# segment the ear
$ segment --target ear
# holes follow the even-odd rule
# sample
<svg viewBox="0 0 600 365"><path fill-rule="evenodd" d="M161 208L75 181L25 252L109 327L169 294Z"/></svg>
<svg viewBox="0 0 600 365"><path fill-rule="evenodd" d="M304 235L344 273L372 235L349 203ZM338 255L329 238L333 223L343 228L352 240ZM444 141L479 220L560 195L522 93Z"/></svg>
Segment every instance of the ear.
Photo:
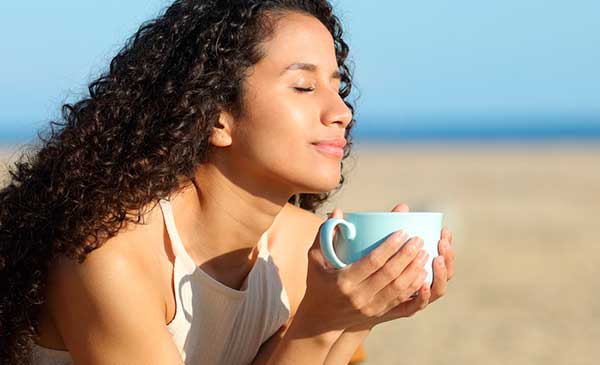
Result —
<svg viewBox="0 0 600 365"><path fill-rule="evenodd" d="M233 117L229 113L225 111L221 111L219 115L219 120L217 124L213 129L210 138L210 142L213 146L218 147L226 147L231 145L232 141Z"/></svg>

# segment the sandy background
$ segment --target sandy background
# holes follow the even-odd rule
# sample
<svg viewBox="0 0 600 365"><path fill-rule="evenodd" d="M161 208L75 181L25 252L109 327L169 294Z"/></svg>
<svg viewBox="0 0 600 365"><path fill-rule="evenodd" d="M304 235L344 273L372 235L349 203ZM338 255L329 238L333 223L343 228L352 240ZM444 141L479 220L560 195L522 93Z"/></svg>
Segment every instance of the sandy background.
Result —
<svg viewBox="0 0 600 365"><path fill-rule="evenodd" d="M336 205L347 211L360 210L389 210L398 202L405 202L415 211L441 211L445 213L445 224L454 232L454 246L457 254L456 273L446 296L412 318L399 320L378 326L366 340L367 365L428 364L598 364L600 360L600 225L600 144L523 144L445 145L430 144L394 146L357 145L354 160L347 165L347 184L321 212L329 211ZM0 159L6 159L8 152L0 150Z"/></svg>
<svg viewBox="0 0 600 365"><path fill-rule="evenodd" d="M345 210L389 210L398 202L406 202L413 211L441 211L445 213L445 224L454 232L454 247L457 254L455 278L451 281L447 295L413 318L394 321L376 327L366 341L367 364L547 364L600 364L600 162L600 145L538 144L447 146L431 144L380 147L358 145L355 162L348 173L348 183L332 201Z"/></svg>

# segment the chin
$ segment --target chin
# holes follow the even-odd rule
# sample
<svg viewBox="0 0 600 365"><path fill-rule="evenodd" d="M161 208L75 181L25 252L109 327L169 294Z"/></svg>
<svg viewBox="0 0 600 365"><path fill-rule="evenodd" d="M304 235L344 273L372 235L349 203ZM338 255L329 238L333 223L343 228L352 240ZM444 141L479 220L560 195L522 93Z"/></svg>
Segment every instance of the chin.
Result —
<svg viewBox="0 0 600 365"><path fill-rule="evenodd" d="M311 193L315 194L322 193L326 193L331 191L335 189L339 186L340 178L341 178L340 174L329 174L317 175L313 173L311 181L307 181L306 184L302 190L303 193Z"/></svg>

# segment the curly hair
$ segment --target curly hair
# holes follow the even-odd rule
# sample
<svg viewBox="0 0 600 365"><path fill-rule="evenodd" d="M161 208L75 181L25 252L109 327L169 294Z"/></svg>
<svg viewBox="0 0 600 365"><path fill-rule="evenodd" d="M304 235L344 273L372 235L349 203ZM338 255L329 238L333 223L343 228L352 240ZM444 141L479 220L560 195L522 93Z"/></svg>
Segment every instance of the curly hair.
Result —
<svg viewBox="0 0 600 365"><path fill-rule="evenodd" d="M45 302L46 279L51 262L58 256L66 256L83 262L87 254L99 247L128 223L143 224L144 208L170 196L193 178L196 168L207 161L211 131L217 125L219 113L225 109L239 116L243 109L242 101L245 72L266 55L260 44L273 34L278 19L294 11L316 17L333 36L337 62L342 79L339 94L352 112L353 105L346 100L352 89L352 73L347 59L349 48L343 39L342 25L327 0L177 0L156 18L143 23L112 60L108 69L88 85L88 94L76 102L63 104L59 121L50 121L47 130L37 133L40 141L34 151L24 154L10 167L8 184L0 190L0 363L29 363L30 341L37 335L39 310ZM313 212L345 182L342 174L338 187L330 193L293 195L289 201ZM347 143L343 159L350 155L352 119L346 130Z"/></svg>

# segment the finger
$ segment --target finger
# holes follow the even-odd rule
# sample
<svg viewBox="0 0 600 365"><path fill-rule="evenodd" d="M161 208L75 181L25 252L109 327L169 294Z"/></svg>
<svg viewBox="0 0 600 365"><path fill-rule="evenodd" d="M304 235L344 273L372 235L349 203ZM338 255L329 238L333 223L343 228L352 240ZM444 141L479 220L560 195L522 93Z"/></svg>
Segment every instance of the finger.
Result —
<svg viewBox="0 0 600 365"><path fill-rule="evenodd" d="M447 273L447 280L449 280L453 277L454 271L454 261L455 255L453 250L449 243L444 239L440 241L438 247L438 251L440 255L444 256L444 263L446 267Z"/></svg>
<svg viewBox="0 0 600 365"><path fill-rule="evenodd" d="M409 208L406 204L402 203L398 204L390 211L395 212L409 212Z"/></svg>
<svg viewBox="0 0 600 365"><path fill-rule="evenodd" d="M384 313L394 307L401 302L407 301L424 283L427 274L423 268L428 256L423 250L424 254L417 257L402 273L399 277L392 281L376 294L372 296L373 298L370 304L380 313Z"/></svg>
<svg viewBox="0 0 600 365"><path fill-rule="evenodd" d="M343 213L341 209L339 208L335 208L332 212L328 214L328 218L343 218Z"/></svg>
<svg viewBox="0 0 600 365"><path fill-rule="evenodd" d="M415 304L417 308L417 311L424 309L431 301L431 290L428 284L425 284L420 288Z"/></svg>
<svg viewBox="0 0 600 365"><path fill-rule="evenodd" d="M413 279L403 291L397 291L397 299L402 302L406 302L410 300L415 298L418 294L420 289L425 285L425 280L427 276L427 272L421 267L416 270L416 275Z"/></svg>
<svg viewBox="0 0 600 365"><path fill-rule="evenodd" d="M420 288L417 294L418 294L416 298L412 299L416 301L415 306L417 307L417 311L424 309L430 302L431 304L431 289L428 283L424 283Z"/></svg>
<svg viewBox="0 0 600 365"><path fill-rule="evenodd" d="M419 292L424 288L422 287L427 287L430 291L430 285L424 281L427 277L427 271L422 267L419 275L411 285L411 288L416 288L412 294L405 299L407 300L412 299L419 295Z"/></svg>
<svg viewBox="0 0 600 365"><path fill-rule="evenodd" d="M441 256L437 256L433 261L433 268L434 276L433 283L431 287L431 297L430 302L434 301L445 294L447 287L447 273L446 268L444 262L444 258Z"/></svg>
<svg viewBox="0 0 600 365"><path fill-rule="evenodd" d="M441 239L446 239L450 245L451 243L452 245L452 235L451 231L444 227L441 232Z"/></svg>
<svg viewBox="0 0 600 365"><path fill-rule="evenodd" d="M440 234L440 239L448 239L448 232L449 232L447 228L445 227L443 227Z"/></svg>
<svg viewBox="0 0 600 365"><path fill-rule="evenodd" d="M417 312L423 309L430 303L431 291L428 285L426 284L419 289L417 296L410 300L402 302L395 307L390 310L386 315L392 317L392 319L404 317L409 317L413 315Z"/></svg>
<svg viewBox="0 0 600 365"><path fill-rule="evenodd" d="M384 267L369 278L363 284L363 292L368 293L373 298L373 305L378 308L390 309L389 305L397 298L405 301L422 286L426 276L424 266L429 256L426 251L421 250L417 256L407 264L403 261L407 258L400 252L388 261Z"/></svg>
<svg viewBox="0 0 600 365"><path fill-rule="evenodd" d="M402 230L398 230L386 238L384 242L366 255L345 268L343 275L348 279L358 284L362 282L385 265L388 260L401 249L405 252L405 255L412 256L408 261L409 262L417 255L422 246L422 239L416 237L407 242L408 235L406 231Z"/></svg>

